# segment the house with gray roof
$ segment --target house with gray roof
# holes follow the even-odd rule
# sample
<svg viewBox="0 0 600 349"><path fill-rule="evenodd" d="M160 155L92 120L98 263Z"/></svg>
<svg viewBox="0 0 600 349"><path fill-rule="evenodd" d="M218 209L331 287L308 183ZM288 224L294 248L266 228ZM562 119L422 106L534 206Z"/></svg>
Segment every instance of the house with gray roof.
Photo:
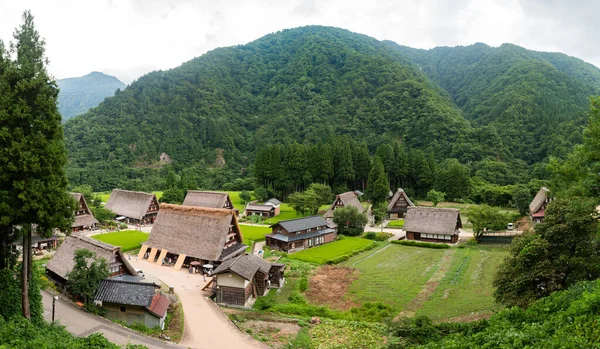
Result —
<svg viewBox="0 0 600 349"><path fill-rule="evenodd" d="M406 233L407 240L413 240L433 242L457 243L459 234L459 228L462 228L462 224L459 210L450 208L416 207L408 207L405 219L404 229Z"/></svg>
<svg viewBox="0 0 600 349"><path fill-rule="evenodd" d="M404 217L407 211L408 207L413 207L415 206L411 200L408 197L406 193L402 188L398 188L396 192L389 201L387 207L387 211L388 219L393 220L401 218L405 218Z"/></svg>
<svg viewBox="0 0 600 349"><path fill-rule="evenodd" d="M337 208L348 207L356 207L359 213L364 213L365 209L358 199L357 193L353 191L351 192L347 192L340 194L336 195L336 197L334 201L328 210L323 217L328 220L333 220L334 212Z"/></svg>
<svg viewBox="0 0 600 349"><path fill-rule="evenodd" d="M271 226L272 230L271 234L266 235L266 243L271 249L288 252L295 252L307 248L320 245L334 241L337 236L337 230L326 220L318 215L296 219L281 221Z"/></svg>
<svg viewBox="0 0 600 349"><path fill-rule="evenodd" d="M214 277L214 282L213 291L216 295L216 302L229 305L246 307L251 299L255 299L259 296L264 296L270 288L279 288L283 286L284 280L283 274L285 265L271 263L253 254L242 255L224 262L217 267L212 274Z"/></svg>
<svg viewBox="0 0 600 349"><path fill-rule="evenodd" d="M549 189L545 187L541 187L540 189L532 201L529 206L530 214L531 219L534 224L541 223L544 221L545 213L545 209L547 205L552 199Z"/></svg>
<svg viewBox="0 0 600 349"><path fill-rule="evenodd" d="M137 282L126 281L110 279L105 279L100 284L94 297L94 304L106 309L106 317L110 319L123 321L128 324L144 323L148 328L159 327L164 330L164 324L170 302L167 297L158 292L159 286L153 283Z"/></svg>
<svg viewBox="0 0 600 349"><path fill-rule="evenodd" d="M98 220L94 217L91 211L88 206L83 194L79 193L71 193L72 197L77 203L77 208L75 212L75 219L71 227L73 232L77 232L89 229L94 230L97 223L98 225Z"/></svg>
<svg viewBox="0 0 600 349"><path fill-rule="evenodd" d="M132 224L152 224L156 218L159 210L159 204L155 194L149 193L114 189L111 194L105 208L117 214L117 220Z"/></svg>
<svg viewBox="0 0 600 349"><path fill-rule="evenodd" d="M274 217L280 214L280 208L281 202L275 198L272 198L261 204L256 201L252 201L247 204L245 210L245 215L248 216L258 215L264 218L269 218Z"/></svg>

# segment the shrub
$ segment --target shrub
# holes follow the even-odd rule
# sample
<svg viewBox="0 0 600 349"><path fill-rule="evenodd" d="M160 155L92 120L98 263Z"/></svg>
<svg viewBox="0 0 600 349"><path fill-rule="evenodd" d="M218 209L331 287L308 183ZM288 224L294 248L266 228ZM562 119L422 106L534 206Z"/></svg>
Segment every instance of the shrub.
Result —
<svg viewBox="0 0 600 349"><path fill-rule="evenodd" d="M258 298L255 302L253 308L260 310L265 310L269 309L275 305L276 303L275 299L271 297L266 296L264 297L258 297Z"/></svg>
<svg viewBox="0 0 600 349"><path fill-rule="evenodd" d="M300 279L298 283L298 288L301 293L304 293L308 288L308 281L307 277L304 277Z"/></svg>
<svg viewBox="0 0 600 349"><path fill-rule="evenodd" d="M390 242L393 242L391 243L407 246L421 247L425 248L440 249L449 249L450 247L449 245L442 243L438 243L440 244L434 243L422 242L411 240L395 240Z"/></svg>
<svg viewBox="0 0 600 349"><path fill-rule="evenodd" d="M365 236L366 239L368 239L376 241L384 241L394 235L390 233L380 232L379 233L373 232L368 232Z"/></svg>

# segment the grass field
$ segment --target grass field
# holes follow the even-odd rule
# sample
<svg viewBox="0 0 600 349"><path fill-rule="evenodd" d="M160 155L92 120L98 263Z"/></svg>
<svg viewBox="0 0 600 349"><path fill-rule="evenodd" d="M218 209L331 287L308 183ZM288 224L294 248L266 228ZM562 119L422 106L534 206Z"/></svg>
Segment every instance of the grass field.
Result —
<svg viewBox="0 0 600 349"><path fill-rule="evenodd" d="M271 228L263 226L255 226L240 224L240 227L244 241L248 240L257 241L261 241L265 240L265 235L269 234L272 232Z"/></svg>
<svg viewBox="0 0 600 349"><path fill-rule="evenodd" d="M404 224L404 219L396 219L398 220L393 220L389 221L389 222L386 227L395 228L403 228Z"/></svg>
<svg viewBox="0 0 600 349"><path fill-rule="evenodd" d="M140 248L140 244L144 242L148 239L149 235L148 233L132 230L126 230L124 231L108 233L104 233L91 236L94 239L111 244L117 246L121 246L122 251L128 251Z"/></svg>
<svg viewBox="0 0 600 349"><path fill-rule="evenodd" d="M289 255L289 258L307 262L322 264L326 261L333 258L345 255L374 243L370 240L359 238L346 237L343 239L339 240L319 246L300 251Z"/></svg>
<svg viewBox="0 0 600 349"><path fill-rule="evenodd" d="M497 267L506 255L506 249L489 247L440 250L396 245L391 244L353 257L341 265L359 270L358 278L350 285L347 295L351 300L361 304L368 302L380 302L392 306L396 312L410 309L416 315L426 315L435 320L441 320L469 315L473 313L488 313L498 309L492 296L492 278Z"/></svg>

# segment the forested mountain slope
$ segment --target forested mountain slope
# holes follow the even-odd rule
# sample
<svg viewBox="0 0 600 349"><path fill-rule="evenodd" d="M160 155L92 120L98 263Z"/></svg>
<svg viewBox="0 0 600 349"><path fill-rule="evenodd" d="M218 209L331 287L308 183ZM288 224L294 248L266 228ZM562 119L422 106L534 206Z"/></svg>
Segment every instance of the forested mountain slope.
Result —
<svg viewBox="0 0 600 349"><path fill-rule="evenodd" d="M81 77L56 80L60 89L58 99L60 112L63 117L63 122L75 116L86 112L91 108L95 107L103 101L107 97L113 96L117 89L123 89L127 86L115 77L98 72L93 72L89 74Z"/></svg>
<svg viewBox="0 0 600 349"><path fill-rule="evenodd" d="M147 74L84 116L69 121L65 129L71 162L69 171L71 182L92 184L96 189L109 189L122 183L122 177L138 176L156 166L160 154L165 151L179 168L204 163L211 167L221 151L228 167L242 169L252 164L252 152L259 146L295 142L321 143L334 135L348 135L358 140L365 140L372 152L381 143L400 140L409 147L424 149L440 158L454 157L478 160L486 156L508 158L501 141L492 133L475 132L444 92L426 77L404 56L384 43L368 37L340 29L324 27L304 27L271 34L246 45L217 49L168 71L159 71Z"/></svg>
<svg viewBox="0 0 600 349"><path fill-rule="evenodd" d="M513 153L530 164L541 161L549 155L565 156L570 150L573 144L581 142L581 129L586 119L585 112L589 108L588 97L600 92L600 69L578 59L559 53L535 52L509 43L495 48L480 43L464 47L440 47L429 50L412 49L389 42L387 43L411 59L432 79L448 92L465 117L476 125L490 125L495 128Z"/></svg>

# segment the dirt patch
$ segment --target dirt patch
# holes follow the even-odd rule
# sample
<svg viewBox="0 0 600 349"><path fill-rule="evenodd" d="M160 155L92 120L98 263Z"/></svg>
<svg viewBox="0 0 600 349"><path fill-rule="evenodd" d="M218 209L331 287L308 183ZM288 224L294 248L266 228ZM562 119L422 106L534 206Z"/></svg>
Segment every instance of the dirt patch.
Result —
<svg viewBox="0 0 600 349"><path fill-rule="evenodd" d="M485 312L487 313L472 313L472 314L443 320L443 322L470 322L484 319L488 319L494 314L490 312Z"/></svg>
<svg viewBox="0 0 600 349"><path fill-rule="evenodd" d="M530 221L528 216L525 216L516 221L516 229L523 231L529 230L531 228L530 225Z"/></svg>
<svg viewBox="0 0 600 349"><path fill-rule="evenodd" d="M442 258L440 266L417 295L398 315L396 319L403 317L413 317L415 313L425 302L437 288L441 280L443 279L451 265L452 258L455 252L455 249L448 249Z"/></svg>
<svg viewBox="0 0 600 349"><path fill-rule="evenodd" d="M346 294L350 285L358 276L358 271L355 269L337 266L323 266L315 272L309 281L309 287L305 294L309 302L313 304L328 306L334 309L342 310L346 310L360 305L346 298Z"/></svg>

